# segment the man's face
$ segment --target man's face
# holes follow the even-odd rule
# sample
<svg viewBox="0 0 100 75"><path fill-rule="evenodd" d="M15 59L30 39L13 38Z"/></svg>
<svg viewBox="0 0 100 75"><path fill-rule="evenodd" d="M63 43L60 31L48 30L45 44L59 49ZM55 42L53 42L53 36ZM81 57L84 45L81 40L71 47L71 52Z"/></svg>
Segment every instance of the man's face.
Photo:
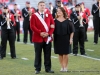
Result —
<svg viewBox="0 0 100 75"><path fill-rule="evenodd" d="M8 11L7 7L6 9L3 9L4 14L5 13L9 12Z"/></svg>
<svg viewBox="0 0 100 75"><path fill-rule="evenodd" d="M79 11L80 6L78 6L74 8L76 9L74 10Z"/></svg>
<svg viewBox="0 0 100 75"><path fill-rule="evenodd" d="M38 8L40 11L44 11L45 9L45 3L39 3Z"/></svg>
<svg viewBox="0 0 100 75"><path fill-rule="evenodd" d="M17 9L17 5L14 5L14 9Z"/></svg>
<svg viewBox="0 0 100 75"><path fill-rule="evenodd" d="M59 0L57 3L58 8L59 7L61 6L61 2Z"/></svg>
<svg viewBox="0 0 100 75"><path fill-rule="evenodd" d="M31 7L29 6L31 5L26 3L26 7Z"/></svg>

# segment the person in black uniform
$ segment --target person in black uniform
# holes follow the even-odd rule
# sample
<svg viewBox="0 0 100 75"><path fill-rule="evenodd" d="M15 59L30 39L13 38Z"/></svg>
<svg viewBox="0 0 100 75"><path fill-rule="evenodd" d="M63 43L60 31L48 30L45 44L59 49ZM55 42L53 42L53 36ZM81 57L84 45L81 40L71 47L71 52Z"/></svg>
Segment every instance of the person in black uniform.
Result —
<svg viewBox="0 0 100 75"><path fill-rule="evenodd" d="M6 50L7 40L9 40L10 50L11 54L11 58L14 59L16 58L15 45L15 35L14 28L13 27L15 23L14 19L14 15L10 13L7 6L5 6L3 10L3 12L0 18L1 19L0 23L1 21L1 48L0 55L0 59L3 59L5 56Z"/></svg>
<svg viewBox="0 0 100 75"><path fill-rule="evenodd" d="M17 31L17 42L20 42L20 21L21 15L21 11L18 9L17 4L14 4L14 8L15 9L11 10L11 12L14 16L16 22L16 26L14 26L15 33L16 34ZM15 35L15 39L16 39L16 35Z"/></svg>
<svg viewBox="0 0 100 75"><path fill-rule="evenodd" d="M81 55L87 55L85 53L84 44L85 30L83 25L81 21L81 20L84 21L82 19L83 15L81 16L79 11L80 7L80 4L77 4L75 7L75 11L72 12L71 17L72 22L73 21L75 29L73 40L73 55L74 53L76 57L78 53L78 43L79 41L80 51ZM85 15L85 14L84 13L84 15Z"/></svg>
<svg viewBox="0 0 100 75"><path fill-rule="evenodd" d="M53 8L52 15L55 20L55 17L57 10L58 7L61 7L61 0L57 0L56 3L56 7Z"/></svg>
<svg viewBox="0 0 100 75"><path fill-rule="evenodd" d="M74 27L73 23L69 20L66 18L68 17L66 13L66 12L63 7L59 7L57 10L57 18L55 19L55 23L54 38L54 50L55 54L59 54L59 58L61 66L61 70L60 71L66 72L68 68L68 55L70 52L69 53L70 44L72 44L74 31Z"/></svg>
<svg viewBox="0 0 100 75"><path fill-rule="evenodd" d="M30 39L31 44L32 42L32 32L30 28L30 17L32 13L30 10L30 2L28 0L26 3L26 7L22 9L22 15L24 19L23 24L24 36L23 42L26 44L27 43L28 31L29 29Z"/></svg>
<svg viewBox="0 0 100 75"><path fill-rule="evenodd" d="M93 4L92 7L92 11L91 12L93 16L93 20L94 30L94 44L97 44L98 42L98 38L100 35L100 5L99 7L100 0L97 0L97 3Z"/></svg>

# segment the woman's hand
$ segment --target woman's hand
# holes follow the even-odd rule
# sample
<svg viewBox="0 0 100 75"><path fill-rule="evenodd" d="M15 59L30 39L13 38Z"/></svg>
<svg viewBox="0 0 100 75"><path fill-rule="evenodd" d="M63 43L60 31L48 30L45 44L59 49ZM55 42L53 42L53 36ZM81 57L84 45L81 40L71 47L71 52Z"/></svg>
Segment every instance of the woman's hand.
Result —
<svg viewBox="0 0 100 75"><path fill-rule="evenodd" d="M73 43L73 39L70 39L70 44L72 44Z"/></svg>

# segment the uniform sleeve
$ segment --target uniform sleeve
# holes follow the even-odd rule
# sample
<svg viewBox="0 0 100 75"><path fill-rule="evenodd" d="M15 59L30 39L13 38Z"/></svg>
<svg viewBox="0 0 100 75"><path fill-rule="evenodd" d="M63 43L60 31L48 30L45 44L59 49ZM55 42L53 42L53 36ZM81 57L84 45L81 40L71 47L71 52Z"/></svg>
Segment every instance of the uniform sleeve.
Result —
<svg viewBox="0 0 100 75"><path fill-rule="evenodd" d="M89 15L91 14L89 9L87 7L87 16L91 16Z"/></svg>
<svg viewBox="0 0 100 75"><path fill-rule="evenodd" d="M30 27L32 31L40 35L41 31L42 30L39 30L36 26L36 24L35 15L33 14L30 20Z"/></svg>
<svg viewBox="0 0 100 75"><path fill-rule="evenodd" d="M11 17L11 22L10 22L12 26L15 26L16 24L13 13Z"/></svg>
<svg viewBox="0 0 100 75"><path fill-rule="evenodd" d="M22 11L22 16L25 18L29 16L28 12L26 12L23 8Z"/></svg>
<svg viewBox="0 0 100 75"><path fill-rule="evenodd" d="M55 19L56 9L56 8L54 8L52 12L53 19L54 17Z"/></svg>
<svg viewBox="0 0 100 75"><path fill-rule="evenodd" d="M2 14L0 18L2 18L0 20L0 24L1 26L5 25L6 21L7 22L5 18L3 18Z"/></svg>
<svg viewBox="0 0 100 75"><path fill-rule="evenodd" d="M71 13L70 17L73 23L75 24L79 21L77 17L72 13Z"/></svg>
<svg viewBox="0 0 100 75"><path fill-rule="evenodd" d="M53 34L55 26L53 18L51 14L49 14L50 16L50 27L49 32L48 32L50 36Z"/></svg>
<svg viewBox="0 0 100 75"><path fill-rule="evenodd" d="M95 13L99 12L99 9L97 8L95 4L92 6L92 12L91 10L92 15L97 14Z"/></svg>

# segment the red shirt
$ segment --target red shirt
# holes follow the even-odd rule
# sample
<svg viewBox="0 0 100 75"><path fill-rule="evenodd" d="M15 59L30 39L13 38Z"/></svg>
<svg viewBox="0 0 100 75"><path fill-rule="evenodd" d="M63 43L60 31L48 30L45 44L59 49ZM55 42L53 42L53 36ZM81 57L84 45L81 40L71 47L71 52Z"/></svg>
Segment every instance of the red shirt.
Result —
<svg viewBox="0 0 100 75"><path fill-rule="evenodd" d="M41 42L45 41L46 43L47 39L48 38L42 38L40 35L41 32L46 32L45 28L44 27L41 22L35 14L33 14L30 20L30 25L32 32L33 30L32 41L35 42ZM44 20L48 26L49 30L48 34L51 36L52 36L54 29L55 28L51 28L51 25L55 23L54 22L53 18L51 14L45 13L44 16Z"/></svg>

